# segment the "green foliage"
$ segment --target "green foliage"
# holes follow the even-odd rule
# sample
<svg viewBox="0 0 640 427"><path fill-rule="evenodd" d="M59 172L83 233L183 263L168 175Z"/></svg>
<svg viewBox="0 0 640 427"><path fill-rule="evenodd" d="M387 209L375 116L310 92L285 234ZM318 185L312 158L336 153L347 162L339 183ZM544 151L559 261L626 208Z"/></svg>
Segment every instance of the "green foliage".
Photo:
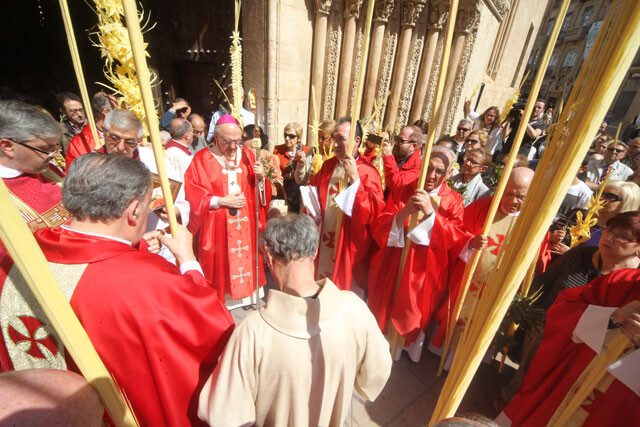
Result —
<svg viewBox="0 0 640 427"><path fill-rule="evenodd" d="M517 328L527 332L539 333L543 329L545 318L545 310L533 306L534 302L543 294L541 289L536 292L523 298L520 294L516 294L507 312L493 341L493 345L497 349L502 349L516 345L516 341L511 330L513 323Z"/></svg>

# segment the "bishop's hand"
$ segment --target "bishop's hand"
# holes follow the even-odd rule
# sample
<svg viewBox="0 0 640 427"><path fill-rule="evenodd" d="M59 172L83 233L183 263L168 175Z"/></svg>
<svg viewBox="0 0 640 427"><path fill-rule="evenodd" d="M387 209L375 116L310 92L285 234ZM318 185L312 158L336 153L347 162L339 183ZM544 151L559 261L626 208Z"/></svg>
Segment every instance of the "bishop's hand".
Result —
<svg viewBox="0 0 640 427"><path fill-rule="evenodd" d="M246 203L246 198L243 193L236 193L229 195L225 196L218 199L218 205L221 207L233 209L238 209L244 207Z"/></svg>

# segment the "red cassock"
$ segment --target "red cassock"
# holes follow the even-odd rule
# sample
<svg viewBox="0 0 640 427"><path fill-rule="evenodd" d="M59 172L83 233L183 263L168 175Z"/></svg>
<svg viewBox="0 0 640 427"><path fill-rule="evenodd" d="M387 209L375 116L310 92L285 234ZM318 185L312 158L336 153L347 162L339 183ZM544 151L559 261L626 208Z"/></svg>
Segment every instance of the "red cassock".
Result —
<svg viewBox="0 0 640 427"><path fill-rule="evenodd" d="M428 246L411 244L396 297L394 302L393 297L399 270L402 248L386 246L395 216L415 192L416 184L404 186L399 204L389 199L384 213L380 216L372 230L376 242L380 248L371 260L369 274L370 281L368 305L375 316L381 329L384 331L390 316L398 332L406 338L408 343L412 342L431 319L434 311L445 297L452 264L470 237L462 231L463 203L460 195L449 188L447 184L443 183L438 193L440 200L435 216L435 221Z"/></svg>
<svg viewBox="0 0 640 427"><path fill-rule="evenodd" d="M370 261L368 257L373 241L369 228L374 222L379 214L384 208L384 200L379 172L360 157L356 161L360 182L356 195L351 216L343 215L342 225L339 231L338 245L331 279L341 290L350 289L353 277L362 286L366 286L366 275L367 267ZM339 160L334 156L324 162L321 168L308 185L317 187L322 216L324 219L330 180ZM335 240L334 231L328 236L321 236L321 239Z"/></svg>
<svg viewBox="0 0 640 427"><path fill-rule="evenodd" d="M65 159L66 167L68 168L72 161L76 158L82 155L95 151L96 144L95 143L89 124L87 124L82 128L81 132L73 137L70 142Z"/></svg>
<svg viewBox="0 0 640 427"><path fill-rule="evenodd" d="M547 313L543 340L533 360L521 388L504 411L514 426L542 426L547 424L571 387L596 355L595 351L583 343L575 343L572 339L573 332L581 316L589 305L608 307L620 307L634 300L640 300L640 271L636 269L620 269L610 274L596 278L587 286L569 289L562 292ZM640 425L640 397L616 378L604 393L596 391L595 398L581 407L589 414L582 426L625 426Z"/></svg>
<svg viewBox="0 0 640 427"><path fill-rule="evenodd" d="M37 230L35 236L49 262L63 265L63 271L85 267L72 292L70 303L105 365L125 393L141 426L175 426L204 425L197 417L197 405L200 389L214 368L233 328L233 320L213 289L209 288L200 272L190 271L181 276L178 268L157 255L140 251L126 244L105 238L89 236L60 228ZM44 358L43 351L56 352L57 344L46 346L53 336L35 338L36 327L32 327L34 335L31 339L40 343L39 351L29 350L30 357ZM48 323L47 319L31 319L26 329L36 321L41 325ZM0 283L4 288L7 270L3 269ZM11 339L29 339L14 333ZM16 319L10 320L10 325L20 319L25 320L16 313ZM63 288L69 285L57 279Z"/></svg>
<svg viewBox="0 0 640 427"><path fill-rule="evenodd" d="M411 183L414 183L419 177L422 159L420 155L420 150L416 150L403 165L399 167L393 155L383 157L383 165L385 177L385 183L389 189L389 193L388 197L393 197L395 202L400 201L404 188Z"/></svg>
<svg viewBox="0 0 640 427"><path fill-rule="evenodd" d="M251 151L243 147L239 168L241 172L237 173L237 184L246 198L246 204L232 216L227 208L211 209L210 204L212 196L222 197L228 195L229 175L209 150L200 150L194 157L184 176L185 196L191 207L190 219L188 228L195 236L198 257L207 281L217 290L220 298L224 301L226 293L234 299L250 296L256 290L255 269L256 243L255 229L255 175L253 171L255 156ZM271 185L265 185L265 205L259 207L259 230L263 230L271 197ZM266 282L263 263L259 254L259 282L262 287Z"/></svg>
<svg viewBox="0 0 640 427"><path fill-rule="evenodd" d="M471 236L481 234L493 197L485 197L477 200L464 208L464 230ZM446 318L448 318L449 307L455 303L467 263L457 258L454 262L450 283L450 303L444 301L439 307L435 316L434 321L440 323ZM551 259L551 255L549 247L549 233L547 233L541 245L536 267L536 274L543 273ZM435 346L440 347L444 341L446 334L446 328L439 328L434 337L432 342ZM493 246L495 250L499 250L505 236L499 236L498 241L495 242L490 238L488 250Z"/></svg>

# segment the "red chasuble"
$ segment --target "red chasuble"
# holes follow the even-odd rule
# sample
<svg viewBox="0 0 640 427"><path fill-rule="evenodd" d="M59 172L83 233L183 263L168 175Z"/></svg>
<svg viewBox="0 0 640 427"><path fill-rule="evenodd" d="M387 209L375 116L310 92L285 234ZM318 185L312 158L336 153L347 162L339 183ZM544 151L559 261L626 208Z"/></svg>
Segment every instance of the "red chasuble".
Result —
<svg viewBox="0 0 640 427"><path fill-rule="evenodd" d="M388 200L387 207L372 230L375 240L380 248L371 260L369 273L370 281L368 305L378 322L380 328L384 331L390 316L399 333L405 337L408 343L413 341L430 320L435 309L445 297L451 268L460 251L470 237L462 231L463 202L460 195L443 183L438 193L440 197L439 205L435 215L435 221L428 246L412 244L409 252L396 298L393 300L403 248L388 247L387 242L395 216L414 193L416 186L415 182L404 187L400 203L394 203L392 199ZM409 217L405 226L405 234L408 223Z"/></svg>
<svg viewBox="0 0 640 427"><path fill-rule="evenodd" d="M38 230L35 236L57 280L102 360L130 401L135 414L142 426L175 426L204 425L197 417L197 405L200 389L214 368L233 328L233 319L199 272L191 271L182 276L177 268L159 256L138 250L124 243L99 237L94 237L59 228ZM7 277L3 277L0 299L4 354L10 353L14 368L47 367L65 368L64 349L40 308L35 304L17 269L13 267ZM26 303L18 304L16 295L21 296ZM74 367L69 357L65 362ZM3 359L3 368L9 365Z"/></svg>
<svg viewBox="0 0 640 427"><path fill-rule="evenodd" d="M81 132L73 137L70 142L65 159L67 169L72 161L79 156L96 151L96 145L89 124L86 124L83 128Z"/></svg>
<svg viewBox="0 0 640 427"><path fill-rule="evenodd" d="M561 292L547 313L543 340L533 360L521 388L504 411L511 421L513 426L543 426L547 424L571 387L597 353L583 343L576 344L572 339L573 332L581 316L589 305L608 307L620 307L634 300L640 300L640 271L636 269L620 269L610 274L596 278L587 286L569 289ZM615 378L604 392L597 389L590 396L578 409L584 419L582 426L640 426L640 397Z"/></svg>
<svg viewBox="0 0 640 427"><path fill-rule="evenodd" d="M383 164L386 184L389 189L389 197L393 197L395 202L400 201L404 187L410 184L414 184L417 180L419 176L422 159L420 155L420 150L416 150L404 164L399 168L397 163L393 155L383 157Z"/></svg>
<svg viewBox="0 0 640 427"><path fill-rule="evenodd" d="M253 171L255 156L251 151L243 147L241 159L236 173L230 174L216 159L209 149L200 150L195 156L184 176L186 198L191 207L190 219L188 228L196 237L197 254L207 280L218 292L220 299L224 301L226 293L234 299L245 298L256 291L255 267L256 245L255 226L255 175ZM222 197L229 194L230 184L245 195L247 203L232 216L227 208L211 209L210 204L212 196ZM259 231L264 227L271 196L271 185L265 185L265 204L259 206ZM266 283L263 265L260 254L259 269L260 287Z"/></svg>
<svg viewBox="0 0 640 427"><path fill-rule="evenodd" d="M328 230L320 236L320 242L319 253L316 259L317 268L321 250L335 252L333 272L330 278L341 290L350 289L353 277L362 286L366 286L366 266L370 263L369 254L373 242L369 229L384 206L384 201L379 173L370 165L360 157L356 161L360 180L360 184L356 194L351 217L343 214L342 225L339 232L337 252L334 247L335 243L335 231ZM321 168L308 185L317 187L323 220L325 216L328 197L335 197L339 192L338 186L330 186L331 178L338 162L338 158L334 157L324 161Z"/></svg>

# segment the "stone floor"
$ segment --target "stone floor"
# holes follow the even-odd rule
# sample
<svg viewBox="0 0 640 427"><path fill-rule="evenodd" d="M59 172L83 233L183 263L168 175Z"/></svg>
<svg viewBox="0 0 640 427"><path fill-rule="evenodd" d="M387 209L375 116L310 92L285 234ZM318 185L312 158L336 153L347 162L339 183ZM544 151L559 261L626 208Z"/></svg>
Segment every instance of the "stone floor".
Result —
<svg viewBox="0 0 640 427"><path fill-rule="evenodd" d="M446 378L446 371L439 378L436 374L440 358L425 350L420 363L415 363L403 352L400 360L394 363L391 375L380 396L373 402L365 402L354 394L352 402L351 414L346 421L345 426L363 427L368 426L427 426ZM501 386L516 372L512 367L506 365L500 375L497 368L498 362L494 360L492 365L482 363L461 404L458 412L480 414L492 419L498 415L493 406L493 401L498 397ZM237 323L254 310L250 307L233 309L231 313Z"/></svg>

